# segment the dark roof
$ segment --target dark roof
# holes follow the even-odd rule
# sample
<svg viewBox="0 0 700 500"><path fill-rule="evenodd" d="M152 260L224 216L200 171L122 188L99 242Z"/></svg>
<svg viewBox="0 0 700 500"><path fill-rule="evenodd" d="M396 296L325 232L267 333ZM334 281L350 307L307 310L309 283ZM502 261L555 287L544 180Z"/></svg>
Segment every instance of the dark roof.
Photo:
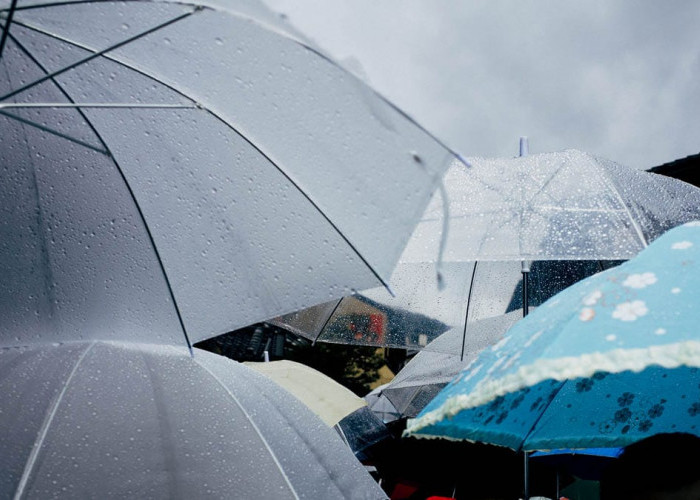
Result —
<svg viewBox="0 0 700 500"><path fill-rule="evenodd" d="M651 172L675 178L687 182L700 188L700 153L683 158L679 159L648 169Z"/></svg>

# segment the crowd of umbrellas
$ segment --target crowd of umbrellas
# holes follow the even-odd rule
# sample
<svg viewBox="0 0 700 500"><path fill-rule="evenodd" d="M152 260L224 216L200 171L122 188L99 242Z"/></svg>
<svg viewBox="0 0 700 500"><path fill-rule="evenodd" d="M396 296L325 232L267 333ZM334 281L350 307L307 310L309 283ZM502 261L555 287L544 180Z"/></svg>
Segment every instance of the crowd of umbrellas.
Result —
<svg viewBox="0 0 700 500"><path fill-rule="evenodd" d="M700 345L693 337L698 314L692 298L699 290L700 189L678 181L574 150L529 155L524 142L518 157L490 159L459 156L272 12L254 2L209 0L97 2L0 0L0 350L1 496L11 498L64 497L245 498L386 498L387 493L357 457L383 433L381 420L407 419L405 438L445 438L499 445L519 452L621 447L660 431L700 429L700 397L697 392ZM363 400L295 363L242 364L195 347L195 343L263 321L318 342L397 348L418 352L391 382Z"/></svg>

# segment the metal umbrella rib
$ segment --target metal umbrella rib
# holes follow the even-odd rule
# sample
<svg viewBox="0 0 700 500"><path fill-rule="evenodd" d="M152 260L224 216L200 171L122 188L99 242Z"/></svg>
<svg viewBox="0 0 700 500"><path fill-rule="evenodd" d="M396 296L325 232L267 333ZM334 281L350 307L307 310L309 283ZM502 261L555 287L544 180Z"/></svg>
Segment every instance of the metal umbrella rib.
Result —
<svg viewBox="0 0 700 500"><path fill-rule="evenodd" d="M2 58L2 54L6 43L9 32L10 27L14 13L16 9L17 0L12 0L3 29L2 37L0 39L0 59Z"/></svg>
<svg viewBox="0 0 700 500"><path fill-rule="evenodd" d="M38 79L8 93L0 97L0 101L3 101L22 92L50 79L54 79L57 76L70 70L86 63L106 53L128 44L136 40L152 33L192 15L194 11L189 13L183 14L145 31L137 34L102 50L95 52L89 56L60 69L48 74L43 77Z"/></svg>

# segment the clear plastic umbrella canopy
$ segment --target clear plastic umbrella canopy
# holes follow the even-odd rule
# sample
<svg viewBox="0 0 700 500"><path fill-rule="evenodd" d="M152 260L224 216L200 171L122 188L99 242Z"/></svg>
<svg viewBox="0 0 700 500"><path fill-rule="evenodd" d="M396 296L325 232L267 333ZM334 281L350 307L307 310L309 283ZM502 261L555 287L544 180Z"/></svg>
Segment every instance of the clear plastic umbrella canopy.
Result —
<svg viewBox="0 0 700 500"><path fill-rule="evenodd" d="M516 261L447 262L441 265L442 283L436 279L436 262L419 263L400 262L392 276L391 285L395 295L391 296L385 288L376 288L273 319L269 322L314 341L414 349L422 349L449 330L453 336L462 335L462 341L453 343L435 343L432 349L463 358L464 339L469 337L472 324L482 319L495 317L518 309L523 315L523 279L521 263ZM529 306L537 306L556 293L579 280L611 265L611 261L537 261L530 266L527 301Z"/></svg>
<svg viewBox="0 0 700 500"><path fill-rule="evenodd" d="M651 435L666 432L700 433L700 343L696 332L700 316L696 300L700 284L700 222L691 222L673 229L660 236L636 257L616 267L585 279L556 295L510 329L499 343L485 350L428 404L416 418L408 421L407 430L410 435L479 441L525 450L568 448L621 447Z"/></svg>
<svg viewBox="0 0 700 500"><path fill-rule="evenodd" d="M445 261L508 260L626 260L633 257L667 229L700 217L700 189L676 179L636 169L577 150L567 150L510 158L468 158L469 167L452 167L445 175L446 198L450 214L445 218L443 195L437 191L401 260L423 263L435 256L442 244Z"/></svg>
<svg viewBox="0 0 700 500"><path fill-rule="evenodd" d="M529 305L535 305L579 279L633 257L667 229L700 216L700 189L675 179L631 168L575 150L510 158L492 159L469 158L467 167L460 164L450 168L444 176L444 190L436 191L417 228L412 236L390 281L395 297L380 289L366 290L352 298L331 302L273 320L277 324L309 338L321 341L420 348L443 332L479 319L505 313L514 308L511 302L514 289L541 296L539 301L526 298ZM538 279L534 275L539 261L575 261L570 264L548 263ZM526 262L528 283L537 279L539 284L521 285L522 260ZM372 299L371 307L358 307L358 302L366 303ZM444 282L436 281L437 270ZM376 307L377 301L386 307Z"/></svg>
<svg viewBox="0 0 700 500"><path fill-rule="evenodd" d="M390 401L402 417L414 417L462 370L483 350L497 343L511 326L523 316L519 309L505 314L472 322L466 337L461 329L453 329L439 336L413 357L382 390L382 394Z"/></svg>
<svg viewBox="0 0 700 500"><path fill-rule="evenodd" d="M192 357L186 347L93 341L0 349L0 425L3 430L0 440L1 463L0 494L3 498L220 498L386 498L385 494L337 434L303 404L272 381L240 363L196 348Z"/></svg>
<svg viewBox="0 0 700 500"><path fill-rule="evenodd" d="M385 423L393 422L402 417L401 414L387 398L383 393L383 389L389 384L384 384L377 387L363 397L367 401L369 409Z"/></svg>
<svg viewBox="0 0 700 500"><path fill-rule="evenodd" d="M426 131L288 27L280 18L253 1L162 1L86 2L26 0L0 0L0 165L0 262L3 278L0 291L2 343L104 338L170 343L188 335L190 344L278 315L386 283L437 183L455 156Z"/></svg>

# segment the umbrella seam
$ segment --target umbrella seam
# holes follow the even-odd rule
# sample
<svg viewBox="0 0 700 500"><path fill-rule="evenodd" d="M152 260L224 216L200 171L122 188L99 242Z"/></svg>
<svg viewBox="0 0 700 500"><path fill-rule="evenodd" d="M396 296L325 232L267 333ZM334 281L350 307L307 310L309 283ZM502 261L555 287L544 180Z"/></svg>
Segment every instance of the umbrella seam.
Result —
<svg viewBox="0 0 700 500"><path fill-rule="evenodd" d="M56 414L59 406L78 368L88 353L96 343L92 341L77 360L60 393L54 401L50 411L45 418L40 429L37 441L35 443L25 465L23 473L14 496L14 500L21 498L27 485L29 477L33 470L41 448Z"/></svg>
<svg viewBox="0 0 700 500"><path fill-rule="evenodd" d="M69 136L60 132L41 125L32 121L5 111L1 109L3 106L0 104L0 114L8 118L12 119L29 126L34 127L42 131L56 136L74 143L86 148L102 154L106 156L109 156L107 151L103 150L78 139Z"/></svg>
<svg viewBox="0 0 700 500"><path fill-rule="evenodd" d="M323 333L330 322L333 316L338 309L340 305L344 299L342 298L337 301L337 302L333 309L326 320L313 340L311 345L314 346Z"/></svg>
<svg viewBox="0 0 700 500"><path fill-rule="evenodd" d="M278 468L280 473L296 499L300 498L294 488L277 457L270 445L263 435L261 431L252 418L238 399L233 393L209 368L198 362L197 358L193 357L194 361L211 376L231 398L249 422L268 451L273 461Z"/></svg>
<svg viewBox="0 0 700 500"><path fill-rule="evenodd" d="M77 111L82 117L93 132L98 140L104 147L107 153L120 175L133 201L151 243L153 250L162 272L167 287L186 342L191 356L193 356L192 345L190 340L173 290L168 275L149 226L133 191L122 169L106 143L91 121L85 114L83 110L77 108ZM42 71L47 72L44 67L13 35L13 40L20 48ZM69 101L74 102L68 91L63 88L52 76L49 80L54 83L57 88Z"/></svg>

